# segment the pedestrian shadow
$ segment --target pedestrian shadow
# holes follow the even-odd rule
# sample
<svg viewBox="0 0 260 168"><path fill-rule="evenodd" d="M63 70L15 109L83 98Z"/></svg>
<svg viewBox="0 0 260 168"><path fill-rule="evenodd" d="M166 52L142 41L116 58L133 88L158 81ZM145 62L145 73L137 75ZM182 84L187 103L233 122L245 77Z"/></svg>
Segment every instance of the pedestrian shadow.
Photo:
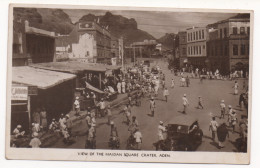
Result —
<svg viewBox="0 0 260 168"><path fill-rule="evenodd" d="M146 114L148 115L146 116L153 117L153 115L151 114Z"/></svg>
<svg viewBox="0 0 260 168"><path fill-rule="evenodd" d="M183 111L176 111L179 113L187 115L186 114L188 113L183 113Z"/></svg>
<svg viewBox="0 0 260 168"><path fill-rule="evenodd" d="M212 137L205 135L203 135L203 139L204 138L212 140Z"/></svg>
<svg viewBox="0 0 260 168"><path fill-rule="evenodd" d="M217 142L210 142L211 145L216 147L217 149L221 149L218 144Z"/></svg>

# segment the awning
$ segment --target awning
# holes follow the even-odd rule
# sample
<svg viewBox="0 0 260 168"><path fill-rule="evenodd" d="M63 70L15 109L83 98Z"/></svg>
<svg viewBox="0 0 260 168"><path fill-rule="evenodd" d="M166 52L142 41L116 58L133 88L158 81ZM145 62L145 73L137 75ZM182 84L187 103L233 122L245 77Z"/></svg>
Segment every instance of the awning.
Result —
<svg viewBox="0 0 260 168"><path fill-rule="evenodd" d="M106 70L106 69L103 65L99 64L93 64L80 62L72 61L69 61L65 62L52 62L44 63L32 64L29 66L36 68L37 68L54 71L62 72L66 72L76 74L80 72L86 71L101 72L105 72Z"/></svg>
<svg viewBox="0 0 260 168"><path fill-rule="evenodd" d="M98 93L103 94L104 92L94 87L87 82L85 82L86 84L86 88L87 88Z"/></svg>
<svg viewBox="0 0 260 168"><path fill-rule="evenodd" d="M35 68L26 66L22 66L20 67L12 67L12 82L22 84L36 86L41 89L47 89L51 87L55 86L71 79L76 78L76 76L72 74L63 73L59 72L51 71L40 69Z"/></svg>

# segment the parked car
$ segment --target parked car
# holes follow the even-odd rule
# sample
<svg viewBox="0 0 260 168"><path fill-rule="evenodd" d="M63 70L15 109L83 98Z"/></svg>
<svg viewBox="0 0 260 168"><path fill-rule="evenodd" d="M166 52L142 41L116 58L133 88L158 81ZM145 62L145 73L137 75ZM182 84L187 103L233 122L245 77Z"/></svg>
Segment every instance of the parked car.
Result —
<svg viewBox="0 0 260 168"><path fill-rule="evenodd" d="M167 136L162 146L162 150L169 151L195 151L200 144L202 143L203 132L199 127L199 121L191 117L185 115L181 115L174 118L170 121L166 128L167 128Z"/></svg>

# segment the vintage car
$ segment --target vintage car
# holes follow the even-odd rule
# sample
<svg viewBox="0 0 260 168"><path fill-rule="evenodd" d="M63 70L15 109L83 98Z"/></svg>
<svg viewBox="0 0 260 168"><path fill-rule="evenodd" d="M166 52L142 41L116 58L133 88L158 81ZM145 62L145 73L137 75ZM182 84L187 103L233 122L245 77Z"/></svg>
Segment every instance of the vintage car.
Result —
<svg viewBox="0 0 260 168"><path fill-rule="evenodd" d="M197 148L202 142L203 133L201 129L199 128L199 124L198 120L195 119L186 115L182 115L174 118L169 122L166 122L169 124L166 126L167 132L167 136L162 146L161 147L162 150L169 151L195 151Z"/></svg>

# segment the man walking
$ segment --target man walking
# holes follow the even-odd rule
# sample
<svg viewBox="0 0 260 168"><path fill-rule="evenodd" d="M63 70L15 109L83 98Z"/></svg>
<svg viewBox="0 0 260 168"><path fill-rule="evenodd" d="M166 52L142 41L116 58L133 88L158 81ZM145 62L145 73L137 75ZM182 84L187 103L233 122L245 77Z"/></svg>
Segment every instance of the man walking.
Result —
<svg viewBox="0 0 260 168"><path fill-rule="evenodd" d="M183 101L184 110L183 108L183 113L186 114L187 107L189 104L187 97L186 99L186 95L185 93L182 99Z"/></svg>
<svg viewBox="0 0 260 168"><path fill-rule="evenodd" d="M226 106L224 102L224 100L221 100L220 106L221 110L221 114L220 119L223 118L224 120L225 116L225 110Z"/></svg>
<svg viewBox="0 0 260 168"><path fill-rule="evenodd" d="M166 128L167 127L163 126L163 122L161 121L159 122L158 131L158 141L156 145L156 150L162 149L161 148L161 146L164 140L164 138L163 133L166 132Z"/></svg>
<svg viewBox="0 0 260 168"><path fill-rule="evenodd" d="M77 96L74 102L74 105L76 113L75 116L79 116L80 108L80 106L79 97Z"/></svg>
<svg viewBox="0 0 260 168"><path fill-rule="evenodd" d="M150 101L150 105L151 115L154 116L155 106L155 101L153 96Z"/></svg>
<svg viewBox="0 0 260 168"><path fill-rule="evenodd" d="M163 97L165 97L165 101L167 102L167 97L169 96L169 92L167 88L165 86L163 93Z"/></svg>
<svg viewBox="0 0 260 168"><path fill-rule="evenodd" d="M215 121L215 117L212 117L212 119L210 123L209 130L210 131L212 131L212 139L214 143L215 141L215 137L218 126L218 124L216 120Z"/></svg>
<svg viewBox="0 0 260 168"><path fill-rule="evenodd" d="M172 79L171 82L171 88L174 88L175 82L174 84L174 79Z"/></svg>
<svg viewBox="0 0 260 168"><path fill-rule="evenodd" d="M198 109L202 108L203 109L204 108L202 104L202 99L200 95L198 98L198 108L197 106Z"/></svg>

